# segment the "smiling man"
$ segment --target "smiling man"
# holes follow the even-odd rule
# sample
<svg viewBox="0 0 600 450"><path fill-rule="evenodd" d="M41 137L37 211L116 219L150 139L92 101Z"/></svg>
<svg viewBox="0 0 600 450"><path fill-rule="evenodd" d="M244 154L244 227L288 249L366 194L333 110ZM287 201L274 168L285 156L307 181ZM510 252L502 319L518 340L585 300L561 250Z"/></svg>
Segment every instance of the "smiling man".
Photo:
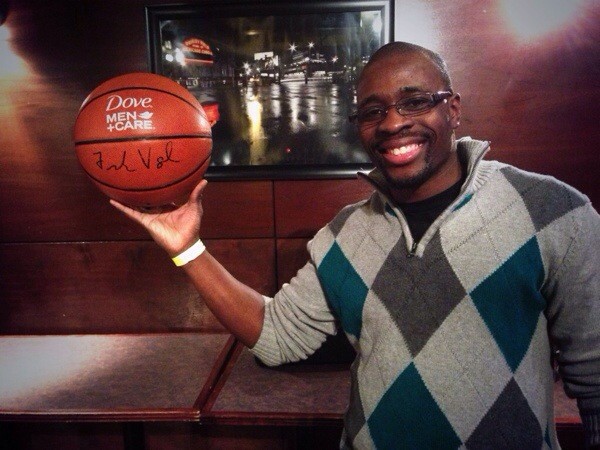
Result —
<svg viewBox="0 0 600 450"><path fill-rule="evenodd" d="M171 212L149 214L113 204L142 225L185 271L214 315L269 366L307 358L321 346L327 335L343 330L358 353L351 369L352 388L341 444L342 448L447 449L559 449L554 425L552 353L556 356L567 391L577 398L589 445L600 445L600 217L584 195L551 177L525 172L509 165L483 159L489 143L453 135L460 121L460 96L454 92L444 62L437 54L416 45L398 42L381 47L366 66L358 82L358 110L349 118L357 125L361 141L377 167L365 178L376 189L370 198L345 208L309 242L310 261L272 299L263 296L234 279L205 249L198 236L202 217L201 193L207 182L200 183L186 204Z"/></svg>
<svg viewBox="0 0 600 450"><path fill-rule="evenodd" d="M351 118L358 126L361 142L385 178L397 202L411 202L425 199L437 194L461 179L461 168L457 153L454 132L460 122L460 95L452 93L452 86L444 63L434 54L424 49L417 51L415 47L403 47L392 45L379 50L362 72L357 88L358 98L358 111Z"/></svg>

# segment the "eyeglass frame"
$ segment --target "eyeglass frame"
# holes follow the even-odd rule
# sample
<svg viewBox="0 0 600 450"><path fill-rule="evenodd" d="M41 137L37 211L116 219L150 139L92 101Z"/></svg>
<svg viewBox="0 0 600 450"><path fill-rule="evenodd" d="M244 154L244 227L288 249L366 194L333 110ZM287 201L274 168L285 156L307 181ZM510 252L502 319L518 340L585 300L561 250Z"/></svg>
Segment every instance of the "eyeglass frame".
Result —
<svg viewBox="0 0 600 450"><path fill-rule="evenodd" d="M419 92L419 94L430 96L432 103L427 109L414 112L407 112L402 110L398 105L413 96L405 97L392 104L386 106L382 108L385 113L381 119L377 120L360 123L358 122L359 111L356 112L348 116L348 120L352 123L358 126L363 125L372 125L380 123L386 118L390 108L394 107L396 109L397 113L403 116L415 116L426 113L434 108L444 100L454 95L453 90L446 90L442 91L438 91L434 93L428 92Z"/></svg>

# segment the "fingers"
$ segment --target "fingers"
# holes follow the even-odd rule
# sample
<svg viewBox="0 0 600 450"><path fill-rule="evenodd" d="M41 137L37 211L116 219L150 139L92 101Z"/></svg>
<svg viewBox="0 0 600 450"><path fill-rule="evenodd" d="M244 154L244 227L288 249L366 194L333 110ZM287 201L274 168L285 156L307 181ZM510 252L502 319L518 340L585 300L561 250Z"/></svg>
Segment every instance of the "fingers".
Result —
<svg viewBox="0 0 600 450"><path fill-rule="evenodd" d="M192 202L196 203L197 202L202 198L202 194L208 183L206 179L202 179L199 184L195 187L190 196L190 202Z"/></svg>
<svg viewBox="0 0 600 450"><path fill-rule="evenodd" d="M179 208L184 205L171 205L155 208L151 208L141 211L127 206L113 199L109 199L111 205L122 212L129 217L141 223L141 220L145 214L158 214L164 212L168 212ZM208 183L205 179L202 179L194 189L190 195L188 202L196 203L202 198L202 194Z"/></svg>
<svg viewBox="0 0 600 450"><path fill-rule="evenodd" d="M113 199L109 199L110 204L128 216L132 218L135 218L139 213L139 212L133 209L128 207Z"/></svg>
<svg viewBox="0 0 600 450"><path fill-rule="evenodd" d="M140 224L145 226L144 219L144 214L139 211L124 205L113 199L109 199L110 204L130 218L136 222Z"/></svg>

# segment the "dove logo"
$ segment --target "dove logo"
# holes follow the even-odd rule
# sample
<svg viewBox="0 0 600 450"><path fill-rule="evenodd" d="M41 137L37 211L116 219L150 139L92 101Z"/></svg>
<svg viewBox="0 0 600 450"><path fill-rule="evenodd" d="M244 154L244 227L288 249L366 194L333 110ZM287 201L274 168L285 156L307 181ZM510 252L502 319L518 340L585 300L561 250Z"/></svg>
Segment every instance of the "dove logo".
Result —
<svg viewBox="0 0 600 450"><path fill-rule="evenodd" d="M131 97L123 98L118 95L113 95L108 98L106 110L108 112L119 108L122 110L106 114L106 120L107 130L111 132L117 131L134 130L154 130L152 119L153 113L149 111L138 112L132 109L137 107L152 108L152 98L148 97L142 98L137 98Z"/></svg>
<svg viewBox="0 0 600 450"><path fill-rule="evenodd" d="M136 97L126 97L124 98L119 95L112 95L107 98L106 112L121 108L122 109L131 109L139 107L144 108L152 108L152 98L150 97L134 98Z"/></svg>
<svg viewBox="0 0 600 450"><path fill-rule="evenodd" d="M153 130L154 128L153 121L151 120L153 113L146 111L138 114L138 113L134 111L132 112L120 112L106 115L106 129L111 132L117 131L134 130Z"/></svg>

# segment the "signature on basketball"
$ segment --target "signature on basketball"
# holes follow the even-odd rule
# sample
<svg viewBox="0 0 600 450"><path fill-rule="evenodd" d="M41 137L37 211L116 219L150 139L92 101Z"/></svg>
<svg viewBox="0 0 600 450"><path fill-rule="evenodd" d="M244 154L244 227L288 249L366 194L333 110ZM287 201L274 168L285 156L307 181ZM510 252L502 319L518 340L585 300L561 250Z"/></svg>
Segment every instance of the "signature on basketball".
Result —
<svg viewBox="0 0 600 450"><path fill-rule="evenodd" d="M135 172L138 168L153 169L162 169L168 163L178 163L181 161L174 158L173 151L173 143L170 141L165 144L164 153L162 150L159 155L154 154L151 147L144 151L138 148L136 154L123 150L120 156L114 160L105 157L102 151L92 153L97 157L95 164L99 169L108 171L113 170L124 170L128 172Z"/></svg>

